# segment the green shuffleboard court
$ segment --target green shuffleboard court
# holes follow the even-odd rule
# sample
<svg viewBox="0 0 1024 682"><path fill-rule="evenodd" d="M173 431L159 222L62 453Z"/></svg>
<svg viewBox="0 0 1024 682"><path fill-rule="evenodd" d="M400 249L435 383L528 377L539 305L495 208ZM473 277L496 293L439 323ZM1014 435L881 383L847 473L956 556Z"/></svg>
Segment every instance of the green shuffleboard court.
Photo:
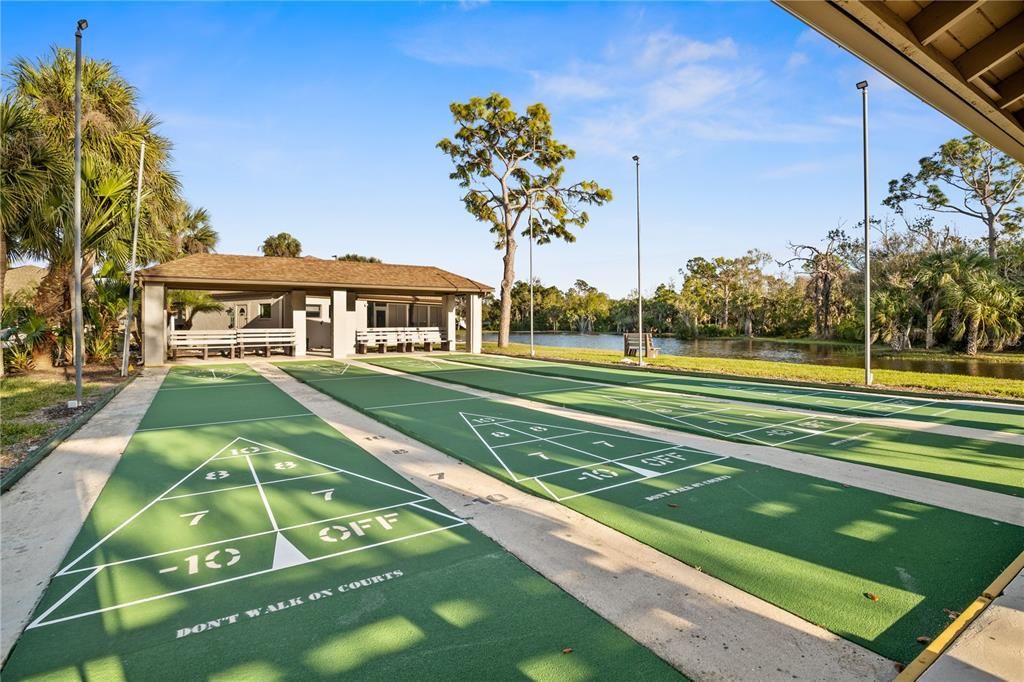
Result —
<svg viewBox="0 0 1024 682"><path fill-rule="evenodd" d="M416 439L535 494L556 500L667 554L892 659L906 663L922 650L917 637L935 635L949 624L948 611L963 610L1024 547L1024 528L663 442L470 395L460 391L338 363L289 362L278 365L297 378ZM402 358L404 370L434 361Z"/></svg>
<svg viewBox="0 0 1024 682"><path fill-rule="evenodd" d="M803 453L848 461L1016 496L1024 496L1024 437L1010 436L1000 440L961 437L929 432L926 428L906 429L880 425L865 417L827 413L808 414L806 405L801 412L770 409L754 404L738 404L646 385L626 386L567 376L543 375L514 368L511 363L523 363L530 368L541 363L490 356L454 356L458 363L406 357L374 360L375 364L451 382L557 405L716 438L783 448ZM476 366L497 361L502 368ZM883 397L878 404L890 405Z"/></svg>
<svg viewBox="0 0 1024 682"><path fill-rule="evenodd" d="M171 370L3 669L3 680L303 679L509 679L522 680L681 679L673 668L531 569L305 409L257 373L240 365Z"/></svg>
<svg viewBox="0 0 1024 682"><path fill-rule="evenodd" d="M573 378L610 384L630 385L687 394L806 409L839 415L867 417L888 417L1024 434L1024 406L935 397L893 396L865 390L849 390L758 381L753 379L708 377L628 368L605 367L495 355L470 355L462 354L449 359L485 366L499 367L549 376Z"/></svg>

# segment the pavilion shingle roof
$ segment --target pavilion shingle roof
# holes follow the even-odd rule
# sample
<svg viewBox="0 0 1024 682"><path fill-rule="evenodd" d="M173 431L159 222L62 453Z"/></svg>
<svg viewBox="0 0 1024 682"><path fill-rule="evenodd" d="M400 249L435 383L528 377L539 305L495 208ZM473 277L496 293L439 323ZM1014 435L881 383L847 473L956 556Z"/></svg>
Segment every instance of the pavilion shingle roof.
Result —
<svg viewBox="0 0 1024 682"><path fill-rule="evenodd" d="M430 291L440 293L484 293L492 291L492 287L435 267L328 260L310 257L293 258L218 254L199 254L156 265L139 271L139 276L145 281L181 285L209 285L229 289L232 284L267 285L295 288L300 287L407 290Z"/></svg>

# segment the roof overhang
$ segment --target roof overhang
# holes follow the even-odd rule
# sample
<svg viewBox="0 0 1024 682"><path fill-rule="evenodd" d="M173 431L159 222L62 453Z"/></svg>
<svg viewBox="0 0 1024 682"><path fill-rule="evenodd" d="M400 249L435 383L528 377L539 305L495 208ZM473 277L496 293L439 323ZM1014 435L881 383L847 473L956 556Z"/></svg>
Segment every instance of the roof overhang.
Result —
<svg viewBox="0 0 1024 682"><path fill-rule="evenodd" d="M938 1L930 3L838 0L775 0L776 4L866 62L944 114L1020 162L1024 163L1024 2L1002 2L998 0Z"/></svg>
<svg viewBox="0 0 1024 682"><path fill-rule="evenodd" d="M405 294L440 295L483 294L493 290L489 288L435 287L369 285L343 285L327 282L308 282L268 281L255 282L242 280L208 279L180 277L164 277L151 275L144 278L145 284L164 284L166 288L178 290L215 290L219 292L285 292L293 290L302 290L310 294L318 294L329 295L332 290L341 288L365 297L373 295L401 295Z"/></svg>

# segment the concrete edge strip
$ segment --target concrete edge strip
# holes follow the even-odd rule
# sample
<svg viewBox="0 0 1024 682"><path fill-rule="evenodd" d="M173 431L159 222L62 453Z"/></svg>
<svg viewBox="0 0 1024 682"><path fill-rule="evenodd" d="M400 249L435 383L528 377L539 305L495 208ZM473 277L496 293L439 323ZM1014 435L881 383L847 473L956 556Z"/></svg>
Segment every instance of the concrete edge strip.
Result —
<svg viewBox="0 0 1024 682"><path fill-rule="evenodd" d="M526 369L486 366L442 358L438 358L441 362L463 368L488 370L521 374L537 377L557 379L594 386L616 389L625 389L660 394L676 398L700 400L762 410L806 415L854 424L865 423L876 424L881 427L903 430L942 434L954 437L1009 443L1024 442L1024 435L1000 431L987 431L976 428L900 418L899 413L893 416L857 415L816 410L812 407L799 404L785 405L744 400L737 398L713 396L654 388L633 383L619 384L601 381L534 373ZM889 396L891 400L899 396Z"/></svg>
<svg viewBox="0 0 1024 682"><path fill-rule="evenodd" d="M884 390L839 382L829 383L798 379L794 380L768 377L753 377L748 375L684 369L647 365L641 369L634 364L620 364L612 362L567 359L545 356L532 357L521 353L493 351L485 351L486 355L568 364L635 371L647 371L671 376L677 375L726 380L739 380L749 382L786 385L790 384L811 388L818 388L876 395L888 395L894 397L931 397L1024 409L1024 400L1005 396L967 393L924 389L918 390L909 387L905 388L883 384Z"/></svg>
<svg viewBox="0 0 1024 682"><path fill-rule="evenodd" d="M1024 552L1022 552L971 604L912 661L904 669L896 678L894 682L916 682L966 630L1005 589L1014 578L1024 570Z"/></svg>
<svg viewBox="0 0 1024 682"><path fill-rule="evenodd" d="M6 661L57 570L81 529L81 523L73 526L61 526L59 531L45 538L45 546L58 552L51 563L34 555L32 561L28 562L28 572L32 574L30 594L21 594L28 599L11 605L6 599L0 613L3 633L0 666ZM166 372L158 368L136 376L136 380L124 384L123 388L150 392L149 398L142 403L136 403L139 418L132 423L122 423L126 432L120 442L117 456L119 460L166 376ZM107 411L117 408L119 400L129 400L128 392L121 391L107 402L51 450L55 451L74 442L94 419L103 419ZM83 522L115 468L116 464L107 471L91 469L88 475L102 477L101 485L96 487L90 499L86 496L74 501L87 503L80 511ZM9 576L26 567L11 566L12 559L7 553L11 543L9 538L1 546L3 550L3 593L9 592L8 584ZM23 485L33 485L32 475L43 475L43 470L51 461L45 457L22 477ZM155 386L143 386L144 379L153 376ZM36 527L41 533L49 529L45 522ZM17 504L5 496L4 501L8 504ZM61 513L54 513L51 517L60 519ZM10 513L4 513L6 522Z"/></svg>
<svg viewBox="0 0 1024 682"><path fill-rule="evenodd" d="M627 420L534 401L527 398L515 397L351 360L351 364L373 371L533 410L580 421L597 424L638 435L693 447L782 470L831 481L934 506L1024 527L1024 506L1017 497L853 462L807 454L775 447L740 443Z"/></svg>
<svg viewBox="0 0 1024 682"><path fill-rule="evenodd" d="M748 679L753 661L788 667L799 661L810 678L827 671L829 680L891 679L894 662L842 638L556 502L525 492L377 421L270 364L256 370L364 450L444 504L442 498L455 496L476 502L500 492L508 501L488 502L465 520L540 574L681 671L697 678ZM512 527L552 519L568 525L564 534L579 548L571 558L567 549L553 550L549 543L536 544L518 536ZM649 575L664 580L671 575L686 586L676 586L672 593L650 594L634 581L624 584L617 574L629 572ZM765 619L769 619L790 637L785 641L765 642ZM453 481L455 473L487 482L487 489L461 487ZM363 442L360 419L373 424L375 434L387 434L386 439ZM397 463L390 454L396 445L417 448ZM723 646L714 636L722 636L746 648L744 655ZM440 460L451 467L442 480L430 478ZM678 624L689 621L692 627L712 633L700 638ZM352 417L342 423L323 411L326 407ZM692 618L692 611L705 615L707 621L683 619L674 606ZM678 620L670 621L650 615L655 609ZM723 613L707 614L721 608L733 615L724 626ZM432 460L428 471L425 458ZM611 566L626 564L617 570Z"/></svg>

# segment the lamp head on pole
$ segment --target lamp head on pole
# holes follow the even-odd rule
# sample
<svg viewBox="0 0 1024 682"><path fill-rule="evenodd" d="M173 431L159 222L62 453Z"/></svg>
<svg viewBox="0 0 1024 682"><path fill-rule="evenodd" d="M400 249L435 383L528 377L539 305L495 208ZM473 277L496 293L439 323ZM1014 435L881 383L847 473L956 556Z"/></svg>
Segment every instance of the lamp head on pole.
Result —
<svg viewBox="0 0 1024 682"><path fill-rule="evenodd" d="M631 158L637 163L639 163L639 158L641 158L637 155L635 155Z"/></svg>
<svg viewBox="0 0 1024 682"><path fill-rule="evenodd" d="M81 32L88 28L88 21L85 19L78 19L77 25L76 36L81 37Z"/></svg>
<svg viewBox="0 0 1024 682"><path fill-rule="evenodd" d="M857 89L862 90L867 90L868 86L868 81L864 81L858 82L856 85Z"/></svg>

